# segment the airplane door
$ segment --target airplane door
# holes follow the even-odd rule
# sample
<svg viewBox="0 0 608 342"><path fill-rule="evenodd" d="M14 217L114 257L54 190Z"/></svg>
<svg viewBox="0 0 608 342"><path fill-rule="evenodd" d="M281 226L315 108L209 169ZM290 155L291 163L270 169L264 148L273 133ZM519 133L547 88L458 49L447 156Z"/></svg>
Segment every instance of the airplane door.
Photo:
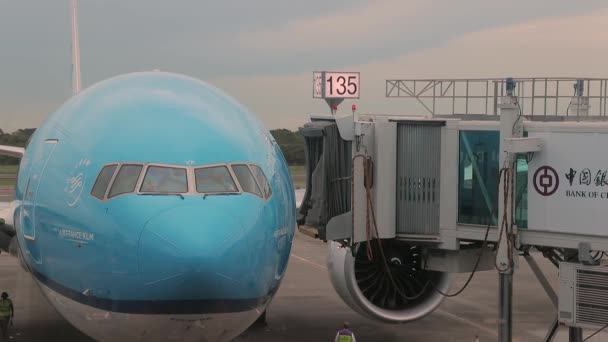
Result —
<svg viewBox="0 0 608 342"><path fill-rule="evenodd" d="M36 238L35 220L36 202L41 179L42 179L47 164L58 142L56 139L50 139L45 141L41 149L37 150L32 158L32 162L30 175L24 196L23 203L23 210L21 211L22 219L23 234L25 239L33 242Z"/></svg>

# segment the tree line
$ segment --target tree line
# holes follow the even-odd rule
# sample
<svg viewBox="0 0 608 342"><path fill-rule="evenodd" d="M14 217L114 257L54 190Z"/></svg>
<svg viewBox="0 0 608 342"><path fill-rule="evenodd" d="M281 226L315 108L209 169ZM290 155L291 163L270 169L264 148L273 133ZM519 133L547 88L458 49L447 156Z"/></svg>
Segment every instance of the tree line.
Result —
<svg viewBox="0 0 608 342"><path fill-rule="evenodd" d="M13 146L24 147L35 130L34 128L29 128L25 129L20 129L12 133L6 133L0 128L0 145L6 145ZM15 165L19 164L19 159L14 157L0 155L0 165Z"/></svg>
<svg viewBox="0 0 608 342"><path fill-rule="evenodd" d="M305 165L304 143L304 139L302 135L299 131L292 131L285 129L276 129L271 131L271 133L279 145L287 161L291 165ZM34 128L28 128L26 129L20 129L12 133L6 133L0 128L0 145L6 145L24 147L35 130ZM19 159L12 157L0 155L0 165L15 165L19 163Z"/></svg>
<svg viewBox="0 0 608 342"><path fill-rule="evenodd" d="M289 130L285 129L276 129L270 131L273 136L279 145L289 165L305 165L305 154L304 150L305 146L304 142L304 138L300 132L298 131L293 132Z"/></svg>

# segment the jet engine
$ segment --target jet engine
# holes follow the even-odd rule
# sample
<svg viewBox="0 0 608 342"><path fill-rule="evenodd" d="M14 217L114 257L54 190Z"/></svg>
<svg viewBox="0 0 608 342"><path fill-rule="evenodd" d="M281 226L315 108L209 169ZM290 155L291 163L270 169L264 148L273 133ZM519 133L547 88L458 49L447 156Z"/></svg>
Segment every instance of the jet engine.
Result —
<svg viewBox="0 0 608 342"><path fill-rule="evenodd" d="M359 243L352 248L342 247L340 243L329 241L328 268L333 286L342 299L355 311L370 318L387 322L400 323L412 321L423 317L431 313L443 301L444 297L439 291L446 293L450 285L450 274L422 269L422 255L420 246L406 244L393 240L383 240L381 246L379 240L372 240L370 244L370 250L367 246L368 242Z"/></svg>

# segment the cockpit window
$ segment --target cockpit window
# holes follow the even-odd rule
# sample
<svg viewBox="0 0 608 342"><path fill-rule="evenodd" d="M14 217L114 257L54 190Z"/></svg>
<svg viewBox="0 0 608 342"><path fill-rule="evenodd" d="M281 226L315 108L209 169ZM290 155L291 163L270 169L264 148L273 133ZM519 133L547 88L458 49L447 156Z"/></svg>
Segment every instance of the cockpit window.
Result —
<svg viewBox="0 0 608 342"><path fill-rule="evenodd" d="M106 164L101 170L91 190L91 196L103 201L126 193L149 194L166 194L171 195L180 194L239 194L243 192L251 193L266 200L272 196L272 191L270 183L263 170L257 165L249 163L237 164L223 164L191 166L178 166L158 164L136 163L122 163Z"/></svg>
<svg viewBox="0 0 608 342"><path fill-rule="evenodd" d="M142 169L142 165L123 164L118 172L117 176L115 178L107 198L111 198L118 195L126 193L134 192L140 173Z"/></svg>
<svg viewBox="0 0 608 342"><path fill-rule="evenodd" d="M103 199L105 195L108 186L117 167L115 163L114 165L108 165L103 168L98 176L96 181L91 192L93 196L99 199Z"/></svg>
<svg viewBox="0 0 608 342"><path fill-rule="evenodd" d="M215 166L213 167L208 167L195 169L196 191L200 193L236 192L239 191L227 167L225 166Z"/></svg>
<svg viewBox="0 0 608 342"><path fill-rule="evenodd" d="M270 197L272 193L269 183L262 170L259 166L255 165L251 165L251 170L261 188L262 191L266 199Z"/></svg>
<svg viewBox="0 0 608 342"><path fill-rule="evenodd" d="M232 168L243 190L243 191L255 194L261 197L263 197L261 192L257 184L255 179L251 173L247 165L233 165Z"/></svg>
<svg viewBox="0 0 608 342"><path fill-rule="evenodd" d="M187 193L188 191L187 173L185 168L168 167L158 166L149 166L144 179L140 190L141 192L156 193Z"/></svg>

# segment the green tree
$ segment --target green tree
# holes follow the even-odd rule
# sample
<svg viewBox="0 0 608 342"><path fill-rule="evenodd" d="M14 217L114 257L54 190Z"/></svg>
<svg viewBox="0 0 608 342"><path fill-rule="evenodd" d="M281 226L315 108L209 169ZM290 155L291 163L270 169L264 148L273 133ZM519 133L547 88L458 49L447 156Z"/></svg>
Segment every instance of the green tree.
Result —
<svg viewBox="0 0 608 342"><path fill-rule="evenodd" d="M20 129L12 133L6 133L0 128L0 145L6 145L13 146L24 147L31 136L35 130L34 128L30 128L26 129ZM0 155L0 165L15 165L19 164L19 159L13 157Z"/></svg>
<svg viewBox="0 0 608 342"><path fill-rule="evenodd" d="M293 132L287 129L276 129L270 131L280 147L289 165L305 165L304 139L300 132L298 131Z"/></svg>

